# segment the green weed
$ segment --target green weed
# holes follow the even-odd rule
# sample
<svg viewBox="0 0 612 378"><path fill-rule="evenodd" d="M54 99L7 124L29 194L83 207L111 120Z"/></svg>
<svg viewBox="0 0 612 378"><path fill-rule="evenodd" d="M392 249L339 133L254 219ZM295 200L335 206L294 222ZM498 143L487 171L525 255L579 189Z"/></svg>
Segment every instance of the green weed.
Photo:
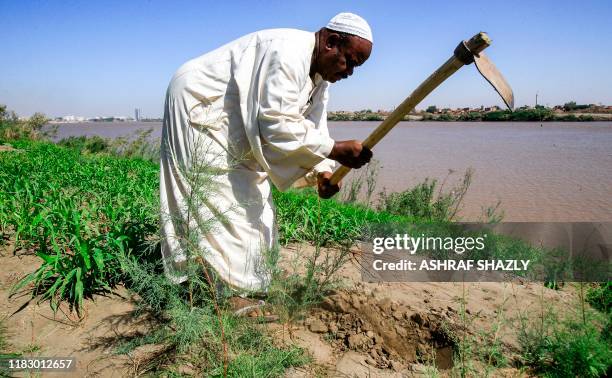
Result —
<svg viewBox="0 0 612 378"><path fill-rule="evenodd" d="M64 147L77 150L81 152L92 153L98 153L109 152L110 146L110 140L99 136L71 136L60 140L57 144Z"/></svg>
<svg viewBox="0 0 612 378"><path fill-rule="evenodd" d="M370 207L372 196L376 188L377 177L381 166L377 160L373 160L364 167L364 168L358 171L353 171L352 177L343 186L338 196L342 197L341 202L346 203L354 203L358 202L358 198L365 183L365 192L363 193L365 196L363 203L366 207Z"/></svg>
<svg viewBox="0 0 612 378"><path fill-rule="evenodd" d="M496 318L487 329L476 330L474 322L476 318L467 311L468 293L465 282L462 282L462 295L459 299L459 309L458 314L460 318L459 327L453 330L447 324L445 329L454 345L454 364L451 376L469 377L474 376L493 376L496 369L508 366L507 351L501 339L502 330L507 327L508 323L505 317L505 309L508 299L505 295L501 305L498 309Z"/></svg>
<svg viewBox="0 0 612 378"><path fill-rule="evenodd" d="M313 190L308 190L282 192L274 191L273 195L276 209L281 244L286 244L292 242L313 241L319 241L320 245L335 244L345 245L352 242L359 237L364 226L370 223L385 223L409 220L409 217L396 216L383 211L378 212L358 204L342 204L333 199L321 201Z"/></svg>
<svg viewBox="0 0 612 378"><path fill-rule="evenodd" d="M610 313L612 309L612 282L608 281L603 283L598 283L591 285L587 291L586 299L589 304L594 308L605 313Z"/></svg>
<svg viewBox="0 0 612 378"><path fill-rule="evenodd" d="M43 131L43 127L48 121L47 117L41 113L36 113L27 120L20 120L15 112L11 111L8 111L6 106L0 104L0 140L16 140L20 139L39 140L47 139L55 133L56 129L54 127Z"/></svg>
<svg viewBox="0 0 612 378"><path fill-rule="evenodd" d="M107 156L117 156L131 158L137 158L154 162L158 162L160 157L160 143L159 139L154 139L150 137L154 129L150 128L148 129L139 130L133 135L113 139L96 136L73 136L60 140L57 144L61 146L80 151L82 153L99 154L103 154Z"/></svg>
<svg viewBox="0 0 612 378"><path fill-rule="evenodd" d="M461 182L453 189L446 193L443 193L445 180L438 188L438 181L426 179L423 183L417 185L413 188L402 192L388 194L383 191L380 195L378 209L393 214L413 217L418 219L425 220L450 221L455 219L460 209L464 197L472 181L473 175L473 169L467 169Z"/></svg>
<svg viewBox="0 0 612 378"><path fill-rule="evenodd" d="M606 317L594 311L584 307L584 298L581 297L575 312L566 313L562 315L549 306L545 307L542 296L540 319L530 323L525 317L521 318L521 325L519 339L522 349L522 358L525 364L531 368L537 374L548 377L598 377L607 376L612 368L612 349L608 331L610 327L611 316Z"/></svg>

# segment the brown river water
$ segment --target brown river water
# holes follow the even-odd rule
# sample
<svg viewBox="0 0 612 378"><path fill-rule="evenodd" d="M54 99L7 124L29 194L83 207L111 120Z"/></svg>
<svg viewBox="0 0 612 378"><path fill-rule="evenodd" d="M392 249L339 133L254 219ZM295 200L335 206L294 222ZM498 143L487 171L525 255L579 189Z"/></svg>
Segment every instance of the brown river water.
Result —
<svg viewBox="0 0 612 378"><path fill-rule="evenodd" d="M538 123L432 122L401 122L373 149L374 155L382 167L378 175L376 191L401 191L420 183L426 178L434 178L443 181L447 177L445 189L449 190L458 183L468 168L474 169L473 181L464 199L461 215L464 220L479 220L482 216L484 207L494 205L500 200L505 221L612 221L612 122L563 123L559 122ZM161 134L161 123L117 123L64 124L59 126L58 138L74 135L100 135L106 137L128 135L139 129L152 127L154 137ZM378 122L329 122L330 135L336 140L363 139L377 126Z"/></svg>

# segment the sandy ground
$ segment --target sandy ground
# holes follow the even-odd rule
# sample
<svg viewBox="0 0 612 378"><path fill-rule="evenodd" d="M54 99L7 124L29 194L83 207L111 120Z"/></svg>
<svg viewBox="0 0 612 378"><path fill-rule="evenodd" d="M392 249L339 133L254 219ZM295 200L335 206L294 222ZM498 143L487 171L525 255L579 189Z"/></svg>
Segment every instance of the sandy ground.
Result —
<svg viewBox="0 0 612 378"><path fill-rule="evenodd" d="M448 376L452 365L452 349L456 341L449 337L449 331L464 337L497 339L512 363L518 349L517 338L518 320L521 315L537 316L544 306L557 306L560 310L572 308L576 296L568 289L557 291L545 289L539 284L518 281L505 283L361 283L359 265L354 259L340 270L343 285L329 296L320 306L311 310L304 319L290 325L277 323L266 326L279 342L295 343L305 348L313 356L314 364L289 371L285 375L292 377L330 376L339 377L414 377L429 376L422 356L428 356L429 364L437 366L442 376ZM24 355L55 357L74 356L77 362L77 370L67 374L49 373L42 376L95 377L116 377L133 375L147 350L140 349L128 355L114 355L113 351L118 342L139 332L145 332L153 326L144 318L133 318L131 298L125 289L119 288L116 295L98 296L85 302L85 318L80 321L64 307L55 316L46 302L37 305L27 294L8 297L8 290L18 279L38 266L38 257L30 255L13 255L11 249L3 248L0 252L0 316L4 322L13 351L25 351ZM292 245L283 250L284 256L294 258L312 253L313 248L305 245ZM493 371L491 376L513 377L526 375L512 367ZM466 302L463 312L461 302Z"/></svg>
<svg viewBox="0 0 612 378"><path fill-rule="evenodd" d="M47 302L37 304L35 300L30 300L29 292L9 297L10 287L26 274L34 270L39 264L39 258L31 255L14 256L4 249L0 258L2 269L0 276L0 315L7 330L8 341L11 345L11 351L22 352L23 356L60 357L76 357L76 370L69 372L42 374L53 377L84 377L88 376L121 377L129 375L135 365L134 356L118 356L113 354L114 346L124 337L147 329L146 321L142 319L134 319L131 314L133 307L126 290L119 287L117 295L98 296L92 300L86 300L83 321L63 305L55 315ZM14 376L29 376L24 373L18 373Z"/></svg>

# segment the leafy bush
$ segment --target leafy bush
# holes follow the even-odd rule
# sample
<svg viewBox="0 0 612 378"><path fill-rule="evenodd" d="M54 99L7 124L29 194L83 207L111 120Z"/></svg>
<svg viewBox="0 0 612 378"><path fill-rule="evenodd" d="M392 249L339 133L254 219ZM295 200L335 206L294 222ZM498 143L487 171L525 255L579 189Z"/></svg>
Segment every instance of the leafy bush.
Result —
<svg viewBox="0 0 612 378"><path fill-rule="evenodd" d="M411 217L423 220L439 220L444 221L454 219L459 211L461 203L465 194L470 186L473 174L473 170L469 169L466 172L462 181L456 188L447 193L442 193L443 185L438 188L438 181L428 179L412 188L403 192L387 194L384 192L380 194L379 210L393 214L398 215Z"/></svg>
<svg viewBox="0 0 612 378"><path fill-rule="evenodd" d="M65 147L78 150L82 152L95 153L108 152L110 147L110 142L107 138L103 138L99 136L93 136L89 137L83 136L70 136L72 137L65 138L59 141L57 144Z"/></svg>
<svg viewBox="0 0 612 378"><path fill-rule="evenodd" d="M503 110L505 111L494 111L483 114L482 120L485 121L492 122L503 121L507 121L511 119L512 114L513 113L507 110Z"/></svg>
<svg viewBox="0 0 612 378"><path fill-rule="evenodd" d="M456 119L455 117L450 114L446 113L443 113L438 116L436 120L439 121L455 121Z"/></svg>
<svg viewBox="0 0 612 378"><path fill-rule="evenodd" d="M520 109L513 112L510 118L513 121L525 122L526 121L549 121L554 119L554 115L552 109L541 107L533 109Z"/></svg>
<svg viewBox="0 0 612 378"><path fill-rule="evenodd" d="M8 111L6 105L0 105L0 140L12 140L25 139L36 140L45 139L51 135L54 131L54 129L45 132L42 129L44 125L48 123L47 117L41 113L36 113L26 120L19 120L14 111Z"/></svg>
<svg viewBox="0 0 612 378"><path fill-rule="evenodd" d="M610 346L610 341L605 339L599 329L591 322L565 321L560 324L552 327L549 332L541 332L533 328L521 334L519 339L523 347L523 357L526 363L532 367L537 373L550 377L600 377L605 376L612 366L612 350Z"/></svg>
<svg viewBox="0 0 612 378"><path fill-rule="evenodd" d="M458 119L460 121L480 121L482 118L482 114L479 112L470 112L462 114L461 114Z"/></svg>
<svg viewBox="0 0 612 378"><path fill-rule="evenodd" d="M73 136L61 140L56 144L66 147L77 150L81 152L94 153L101 153L109 155L133 158L139 158L155 162L159 161L160 155L160 143L159 139L152 139L151 135L154 129L150 128L137 131L134 136L124 137L120 137L115 139L105 138L98 136L81 136L77 137Z"/></svg>
<svg viewBox="0 0 612 378"><path fill-rule="evenodd" d="M118 347L116 352L124 354L131 352L136 347L147 344L163 345L163 351L157 357L141 364L139 373L176 373L177 367L187 364L193 367L195 376L281 376L288 367L301 365L309 361L302 350L294 346L279 347L272 339L246 319L235 317L225 305L225 296L219 296L215 277L209 282L207 274L203 274L203 265L193 261L188 266L188 284L178 285L171 282L160 271L160 264L144 263L124 254L119 254L119 259L125 272L130 289L138 294L136 302L137 312L145 312L152 315L159 325L155 331L126 340Z"/></svg>
<svg viewBox="0 0 612 378"><path fill-rule="evenodd" d="M594 284L588 289L586 299L589 304L593 307L605 313L611 312L612 308L612 282L607 282L603 283Z"/></svg>

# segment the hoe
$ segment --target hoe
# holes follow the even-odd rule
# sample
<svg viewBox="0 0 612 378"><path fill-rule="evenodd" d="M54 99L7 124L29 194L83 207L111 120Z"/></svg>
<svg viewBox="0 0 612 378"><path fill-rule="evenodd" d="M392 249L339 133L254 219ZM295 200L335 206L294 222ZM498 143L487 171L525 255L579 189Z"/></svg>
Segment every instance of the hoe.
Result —
<svg viewBox="0 0 612 378"><path fill-rule="evenodd" d="M512 110L514 106L514 98L513 91L499 71L484 53L483 50L489 46L491 41L486 33L480 32L467 41L461 41L454 51L453 56L450 58L431 75L384 120L368 137L362 144L371 149L407 114L411 111L430 93L444 81L463 66L474 62L479 72L493 87L501 97L508 108ZM347 166L342 166L332 174L330 181L334 186L351 170Z"/></svg>

